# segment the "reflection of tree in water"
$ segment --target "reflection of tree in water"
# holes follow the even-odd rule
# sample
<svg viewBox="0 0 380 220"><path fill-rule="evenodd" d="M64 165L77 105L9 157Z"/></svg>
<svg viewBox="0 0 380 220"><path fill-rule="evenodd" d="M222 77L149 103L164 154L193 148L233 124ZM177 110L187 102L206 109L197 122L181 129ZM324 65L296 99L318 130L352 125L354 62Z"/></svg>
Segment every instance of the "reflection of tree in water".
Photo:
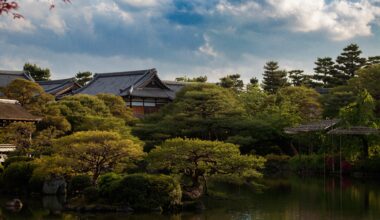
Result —
<svg viewBox="0 0 380 220"><path fill-rule="evenodd" d="M49 211L49 215L58 215L62 213L63 207L66 201L66 196L64 195L50 195L48 196L44 196L42 199L43 208L47 209Z"/></svg>

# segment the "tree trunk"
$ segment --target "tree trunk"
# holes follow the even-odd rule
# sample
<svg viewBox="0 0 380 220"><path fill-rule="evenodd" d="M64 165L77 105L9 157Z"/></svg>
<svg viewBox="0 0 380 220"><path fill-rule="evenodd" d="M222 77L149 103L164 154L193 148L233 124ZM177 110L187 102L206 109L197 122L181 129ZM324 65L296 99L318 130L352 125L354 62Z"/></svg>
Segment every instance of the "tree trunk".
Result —
<svg viewBox="0 0 380 220"><path fill-rule="evenodd" d="M363 159L367 159L368 157L369 144L367 138L365 137L360 138L362 139L363 147Z"/></svg>

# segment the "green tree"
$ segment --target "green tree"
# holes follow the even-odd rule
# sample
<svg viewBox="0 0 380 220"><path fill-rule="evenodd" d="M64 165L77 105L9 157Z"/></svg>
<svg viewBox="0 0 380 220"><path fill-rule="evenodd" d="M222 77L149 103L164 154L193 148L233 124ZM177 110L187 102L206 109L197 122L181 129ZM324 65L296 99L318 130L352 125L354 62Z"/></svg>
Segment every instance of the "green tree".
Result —
<svg viewBox="0 0 380 220"><path fill-rule="evenodd" d="M316 80L316 86L319 87L327 88L331 88L337 85L341 85L344 84L344 81L342 82L335 68L335 62L329 57L325 57L323 58L318 58L314 65L316 65L314 69L315 74L313 75L313 79Z"/></svg>
<svg viewBox="0 0 380 220"><path fill-rule="evenodd" d="M357 90L361 90L366 89L371 95L375 100L376 104L376 110L375 110L377 117L380 117L380 68L380 64L375 64L377 65L372 65L362 69L358 71L358 77L352 78L349 82L351 89L357 88Z"/></svg>
<svg viewBox="0 0 380 220"><path fill-rule="evenodd" d="M377 128L377 124L376 119L374 114L375 106L375 102L372 96L365 90L362 90L357 96L355 102L349 104L341 109L339 115L346 127L355 126L364 126ZM368 138L364 135L359 136L362 141L363 145L363 155L364 159L368 159L368 151L369 147Z"/></svg>
<svg viewBox="0 0 380 220"><path fill-rule="evenodd" d="M23 70L28 72L33 78L34 80L39 81L45 81L50 80L51 74L49 69L48 68L44 69L40 67L35 64L25 63Z"/></svg>
<svg viewBox="0 0 380 220"><path fill-rule="evenodd" d="M127 161L130 162L141 158L144 154L141 146L130 140L124 139L117 133L113 132L99 131L88 131L84 132L78 132L68 136L66 136L56 140L54 144L57 150L57 154L67 159L67 164L75 171L79 173L89 173L92 175L94 183L100 175L106 172L114 171L117 165L124 163Z"/></svg>
<svg viewBox="0 0 380 220"><path fill-rule="evenodd" d="M32 145L32 136L33 134L36 130L34 123L26 122L14 122L10 124L5 128L6 131L4 139L5 139L6 143L10 143L16 146L18 151L24 154L29 152Z"/></svg>
<svg viewBox="0 0 380 220"><path fill-rule="evenodd" d="M53 96L44 92L43 88L37 84L37 83L22 79L16 79L1 90L7 98L10 99L18 100L22 106L28 110L32 113L37 114L41 114L42 106L47 103L54 100Z"/></svg>
<svg viewBox="0 0 380 220"><path fill-rule="evenodd" d="M157 170L168 169L171 173L181 175L185 181L189 180L190 184L183 185L183 192L184 196L192 199L196 199L203 195L207 178L213 176L226 176L229 178L244 179L245 181L252 182L257 178L261 177L259 169L263 168L265 159L251 155L241 155L237 145L230 144L217 141L206 141L195 139L185 139L177 138L166 141L160 146L150 152L148 156L149 168Z"/></svg>
<svg viewBox="0 0 380 220"><path fill-rule="evenodd" d="M242 105L233 93L229 90L213 84L202 83L200 84L194 84L186 85L177 95L175 100L162 109L158 113L145 118L138 126L134 127L135 134L144 140L163 140L172 137L189 137L213 140L222 140L226 139L233 129L232 125L243 119L245 112Z"/></svg>
<svg viewBox="0 0 380 220"><path fill-rule="evenodd" d="M351 78L355 76L357 70L358 70L366 64L366 58L364 58L360 57L360 56L362 52L357 44L351 44L344 48L342 53L337 57L336 62L337 63L336 68L341 73L342 79L346 81Z"/></svg>
<svg viewBox="0 0 380 220"><path fill-rule="evenodd" d="M322 106L320 102L320 96L314 89L303 87L286 87L279 90L277 94L277 102L283 103L288 101L292 106L296 108L296 112L294 114L298 115L302 120L306 122L320 119L322 114Z"/></svg>
<svg viewBox="0 0 380 220"><path fill-rule="evenodd" d="M232 75L228 75L224 77L220 78L220 82L217 84L220 85L222 87L226 88L231 89L234 91L238 92L242 90L244 86L243 80L240 79L240 74L234 74Z"/></svg>
<svg viewBox="0 0 380 220"><path fill-rule="evenodd" d="M368 67L372 65L380 64L380 56L370 56L372 57L368 57L366 64L366 67Z"/></svg>
<svg viewBox="0 0 380 220"><path fill-rule="evenodd" d="M207 82L207 76L201 76L197 77L189 78L185 76L183 77L177 77L175 80L175 81L180 82L194 82L203 83Z"/></svg>
<svg viewBox="0 0 380 220"><path fill-rule="evenodd" d="M75 77L79 85L80 84L82 86L86 85L89 81L91 81L93 77L92 78L92 73L88 71L84 71L86 72L78 72Z"/></svg>
<svg viewBox="0 0 380 220"><path fill-rule="evenodd" d="M262 86L264 90L270 94L274 94L278 91L277 90L288 85L287 78L286 79L287 73L287 72L283 70L279 70L279 67L277 62L272 61L265 63L264 70Z"/></svg>
<svg viewBox="0 0 380 220"><path fill-rule="evenodd" d="M304 81L304 71L302 70L290 70L292 71L288 71L289 77L291 80L291 84L294 86L299 86L303 85Z"/></svg>
<svg viewBox="0 0 380 220"><path fill-rule="evenodd" d="M127 107L127 105L125 101L124 101L122 97L111 94L99 94L95 96L104 102L106 106L108 106L111 113L114 117L120 118L124 120L128 125L132 125L136 123L137 119L135 118L131 109L132 108Z"/></svg>

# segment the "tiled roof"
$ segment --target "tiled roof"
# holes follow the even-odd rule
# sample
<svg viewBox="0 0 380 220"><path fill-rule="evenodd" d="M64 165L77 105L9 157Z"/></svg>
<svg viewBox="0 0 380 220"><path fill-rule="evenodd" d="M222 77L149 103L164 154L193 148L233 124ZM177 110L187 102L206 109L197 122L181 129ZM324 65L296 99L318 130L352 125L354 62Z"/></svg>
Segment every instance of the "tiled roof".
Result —
<svg viewBox="0 0 380 220"><path fill-rule="evenodd" d="M32 77L25 71L14 71L0 70L0 87L4 87L11 83L14 80L19 78L28 80L33 81L34 81Z"/></svg>
<svg viewBox="0 0 380 220"><path fill-rule="evenodd" d="M80 89L76 90L75 93L95 95L101 93L110 93L115 95L124 96L136 96L141 97L162 98L166 98L173 99L176 91L173 90L159 79L157 75L157 71L154 69L143 70L122 72L109 73L95 74L93 80L85 86ZM153 81L156 83L158 87L151 88L146 85Z"/></svg>
<svg viewBox="0 0 380 220"><path fill-rule="evenodd" d="M77 89L81 87L77 82L75 78L68 78L66 79L55 80L43 81L37 81L37 82L40 86L44 88L45 92L46 92L53 95L59 94L59 93L68 89Z"/></svg>

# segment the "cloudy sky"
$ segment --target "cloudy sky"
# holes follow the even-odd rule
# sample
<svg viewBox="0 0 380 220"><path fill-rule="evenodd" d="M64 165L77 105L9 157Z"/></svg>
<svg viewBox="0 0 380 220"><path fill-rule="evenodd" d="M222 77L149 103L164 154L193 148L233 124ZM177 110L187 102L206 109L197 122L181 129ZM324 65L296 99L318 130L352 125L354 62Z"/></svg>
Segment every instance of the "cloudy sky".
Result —
<svg viewBox="0 0 380 220"><path fill-rule="evenodd" d="M31 62L52 69L54 79L73 76L77 71L108 72L153 68L157 68L162 79L172 79L179 76L190 76L207 75L210 80L214 81L227 74L240 73L245 81L254 76L261 78L262 68L265 62L271 60L279 61L281 67L288 69L303 69L311 73L316 57L327 56L336 57L346 45L352 42L359 44L365 56L380 55L380 0L71 0L73 4L65 4L56 0L56 7L49 11L49 0L19 0L20 4L19 12L26 18L14 20L11 16L4 15L0 16L0 69L20 70L25 62Z"/></svg>

